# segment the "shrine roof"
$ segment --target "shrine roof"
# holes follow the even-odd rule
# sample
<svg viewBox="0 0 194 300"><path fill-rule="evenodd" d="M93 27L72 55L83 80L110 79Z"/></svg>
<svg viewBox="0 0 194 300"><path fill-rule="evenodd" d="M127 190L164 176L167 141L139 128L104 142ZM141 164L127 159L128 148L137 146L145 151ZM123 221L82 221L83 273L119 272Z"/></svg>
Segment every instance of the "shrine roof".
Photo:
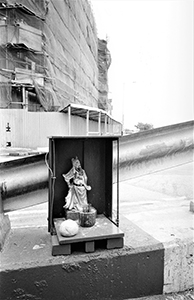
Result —
<svg viewBox="0 0 194 300"><path fill-rule="evenodd" d="M98 108L92 107L87 106L79 104L69 104L69 105L60 110L60 112L62 112L67 113L69 108L71 109L71 113L72 115L76 115L81 117L86 118L87 111L89 111L89 116L90 120L98 121L99 115L100 113L101 117L101 121L104 122L105 122L105 118L106 116L116 123L120 124L120 122L116 121L109 113L104 110Z"/></svg>

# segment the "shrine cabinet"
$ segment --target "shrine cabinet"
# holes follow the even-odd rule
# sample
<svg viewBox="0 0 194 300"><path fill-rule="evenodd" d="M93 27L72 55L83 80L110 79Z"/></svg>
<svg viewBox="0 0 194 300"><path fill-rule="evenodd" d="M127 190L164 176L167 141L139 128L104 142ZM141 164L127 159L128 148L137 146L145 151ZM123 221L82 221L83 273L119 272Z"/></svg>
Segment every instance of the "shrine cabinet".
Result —
<svg viewBox="0 0 194 300"><path fill-rule="evenodd" d="M79 246L79 242L84 242L86 252L93 252L95 249L95 241L100 240L105 240L107 249L123 247L123 237L124 235L119 227L119 137L115 136L53 136L49 138L49 200L48 227L49 231L53 237L53 255L70 254L72 251L72 245L75 244ZM97 224L90 228L90 234L86 233L88 229L81 228L79 233L76 237L62 238L60 237L56 227L57 221L65 218L65 212L63 207L65 203L65 198L68 192L68 187L62 175L68 172L72 167L71 158L78 157L82 167L86 172L88 180L88 184L91 188L87 195L88 201L97 211ZM116 193L114 196L115 209L113 212L113 182L116 187ZM86 230L83 235L82 230ZM96 226L99 230L98 234Z"/></svg>

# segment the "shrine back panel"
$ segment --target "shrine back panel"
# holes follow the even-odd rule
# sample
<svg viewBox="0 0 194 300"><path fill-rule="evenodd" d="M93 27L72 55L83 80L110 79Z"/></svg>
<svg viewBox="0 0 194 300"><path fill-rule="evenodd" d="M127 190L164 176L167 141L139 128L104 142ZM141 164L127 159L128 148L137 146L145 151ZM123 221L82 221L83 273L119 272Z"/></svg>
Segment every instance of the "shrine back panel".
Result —
<svg viewBox="0 0 194 300"><path fill-rule="evenodd" d="M117 149L118 147L118 137L90 137L69 136L65 137L53 137L49 138L49 166L52 171L49 174L49 223L52 227L53 219L64 217L64 211L63 207L65 203L65 198L68 192L68 187L61 174L66 174L72 167L71 159L77 156L79 159L82 167L86 172L88 179L88 185L90 185L92 189L88 193L88 202L97 209L97 214L104 214L111 219L112 209L113 160L113 141L117 141Z"/></svg>

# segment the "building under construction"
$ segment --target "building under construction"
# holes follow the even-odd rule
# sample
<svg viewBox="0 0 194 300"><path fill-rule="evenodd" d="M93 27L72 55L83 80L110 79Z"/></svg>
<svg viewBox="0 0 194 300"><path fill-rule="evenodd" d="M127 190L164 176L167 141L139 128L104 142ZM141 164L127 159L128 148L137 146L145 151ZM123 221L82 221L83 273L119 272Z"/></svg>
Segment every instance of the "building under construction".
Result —
<svg viewBox="0 0 194 300"><path fill-rule="evenodd" d="M68 112L69 119L71 114L99 124L91 124L92 128L96 126L98 134L103 134L102 126L106 127L105 133L116 130L111 129L113 122L117 125L110 115L111 111L111 103L108 99L108 88L107 73L111 62L110 53L107 48L107 42L97 38L96 26L91 7L88 1L84 0L75 1L45 0L20 0L16 1L10 0L0 0L0 104L2 119L0 126L3 132L8 123L12 133L12 145L19 146L23 144L21 140L26 140L25 134L29 134L28 123L31 127L31 119L34 124L42 122L50 123L49 118L55 118L56 123L60 122L54 113L51 117L40 115L33 116L26 113L51 112ZM68 119L68 135L74 133L69 129L74 127ZM6 144L6 135L1 142L1 148ZM83 128L88 130L87 134L95 129L89 130L89 123ZM24 123L18 127L17 119ZM22 146L33 146L32 142ZM37 130L41 135L40 124ZM67 109L73 104L73 110ZM48 131L43 134L54 134ZM80 134L86 133L81 129ZM36 141L35 146L40 144ZM20 136L22 131L24 136ZM79 134L79 130L75 133Z"/></svg>

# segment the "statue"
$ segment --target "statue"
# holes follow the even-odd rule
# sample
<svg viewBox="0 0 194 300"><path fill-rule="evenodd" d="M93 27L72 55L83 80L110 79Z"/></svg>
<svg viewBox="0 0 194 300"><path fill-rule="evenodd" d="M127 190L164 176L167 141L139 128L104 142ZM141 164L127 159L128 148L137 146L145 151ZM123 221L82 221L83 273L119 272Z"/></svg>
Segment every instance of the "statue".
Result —
<svg viewBox="0 0 194 300"><path fill-rule="evenodd" d="M91 190L91 186L87 185L87 177L86 173L82 168L79 160L77 156L76 158L72 158L72 164L73 166L70 171L66 174L62 174L63 177L67 184L69 188L69 189L68 193L66 197L66 203L64 206L65 209L70 210L83 211L84 207L88 206L87 195L87 191Z"/></svg>

